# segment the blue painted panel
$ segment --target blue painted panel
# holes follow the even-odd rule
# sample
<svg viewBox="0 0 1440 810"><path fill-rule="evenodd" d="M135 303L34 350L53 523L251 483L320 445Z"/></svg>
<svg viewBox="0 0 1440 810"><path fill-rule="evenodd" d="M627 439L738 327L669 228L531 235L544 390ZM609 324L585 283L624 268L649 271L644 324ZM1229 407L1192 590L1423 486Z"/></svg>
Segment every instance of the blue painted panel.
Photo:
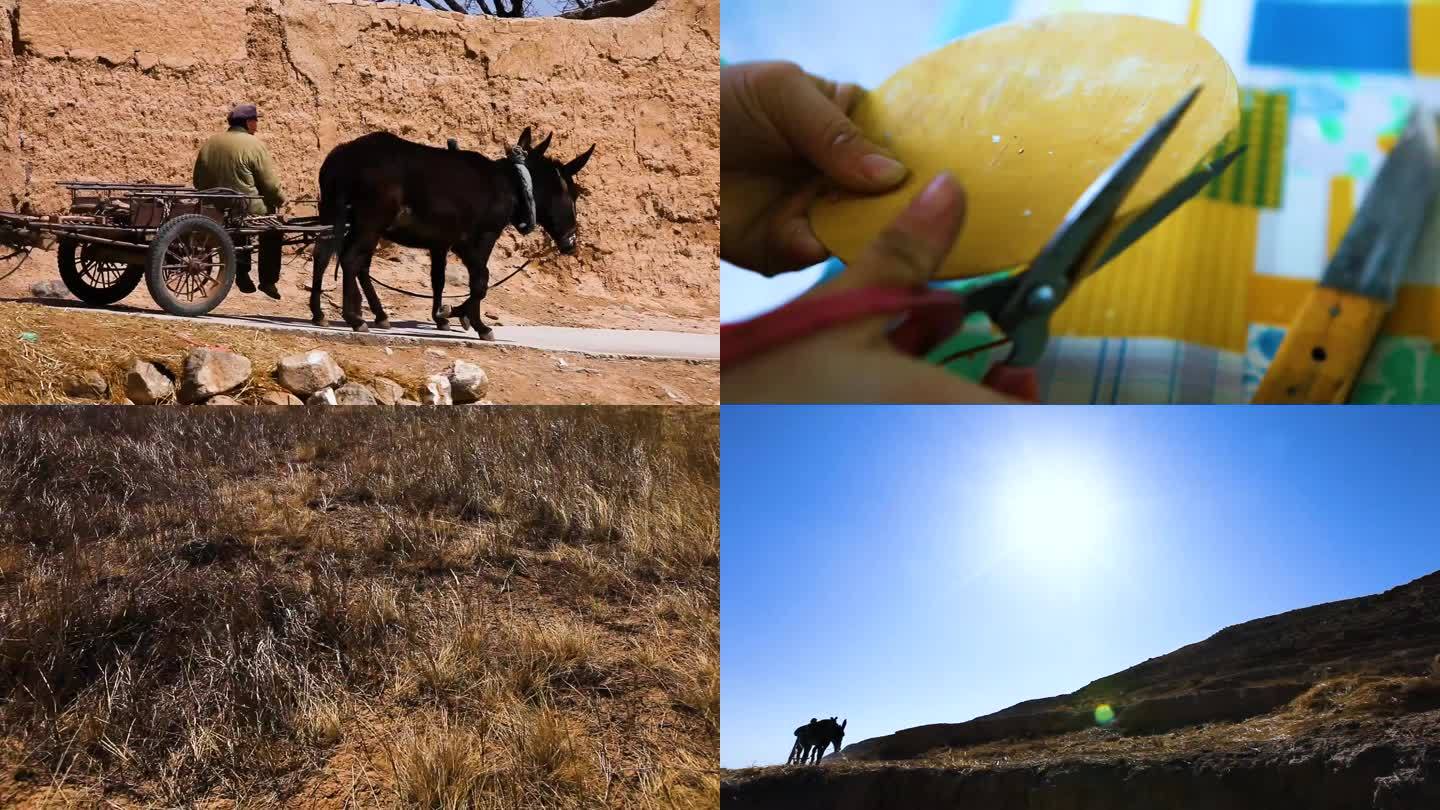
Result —
<svg viewBox="0 0 1440 810"><path fill-rule="evenodd" d="M1410 74L1410 10L1408 2L1283 2L1276 0L1256 0L1249 56L1250 64L1304 69L1351 70L1375 73Z"/></svg>

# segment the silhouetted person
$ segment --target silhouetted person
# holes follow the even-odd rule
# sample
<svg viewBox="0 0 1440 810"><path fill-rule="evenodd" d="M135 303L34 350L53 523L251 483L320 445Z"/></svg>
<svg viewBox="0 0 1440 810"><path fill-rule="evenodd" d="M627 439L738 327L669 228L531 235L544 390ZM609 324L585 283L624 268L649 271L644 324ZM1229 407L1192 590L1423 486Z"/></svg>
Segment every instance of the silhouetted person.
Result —
<svg viewBox="0 0 1440 810"><path fill-rule="evenodd" d="M805 758L811 747L810 741L813 729L818 726L819 721L812 717L808 724L796 728L794 734L796 739L789 756L786 764L793 764Z"/></svg>

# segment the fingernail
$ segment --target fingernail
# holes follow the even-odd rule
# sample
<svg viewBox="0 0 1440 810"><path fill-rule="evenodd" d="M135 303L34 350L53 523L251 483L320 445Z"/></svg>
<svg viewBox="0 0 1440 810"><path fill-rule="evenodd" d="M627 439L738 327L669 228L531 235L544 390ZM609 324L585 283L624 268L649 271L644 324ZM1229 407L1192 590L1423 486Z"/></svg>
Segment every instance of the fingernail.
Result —
<svg viewBox="0 0 1440 810"><path fill-rule="evenodd" d="M871 153L860 160L860 167L867 178L878 183L897 183L904 179L907 173L906 168L899 162L889 157L876 153Z"/></svg>
<svg viewBox="0 0 1440 810"><path fill-rule="evenodd" d="M958 185L950 172L943 172L936 176L912 203L911 210L915 216L931 223L946 220L951 216L958 199Z"/></svg>

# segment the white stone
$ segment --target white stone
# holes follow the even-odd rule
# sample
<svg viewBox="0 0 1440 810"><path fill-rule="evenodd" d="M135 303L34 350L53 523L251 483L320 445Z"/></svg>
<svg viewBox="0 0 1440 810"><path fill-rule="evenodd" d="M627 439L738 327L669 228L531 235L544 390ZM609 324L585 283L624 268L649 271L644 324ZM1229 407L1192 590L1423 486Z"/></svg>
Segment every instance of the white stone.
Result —
<svg viewBox="0 0 1440 810"><path fill-rule="evenodd" d="M307 398L321 389L342 385L345 381L345 373L328 352L321 350L313 350L307 353L291 355L281 358L275 370L275 376L280 385L300 398Z"/></svg>
<svg viewBox="0 0 1440 810"><path fill-rule="evenodd" d="M178 398L180 402L188 404L200 402L215 395L231 393L244 385L250 379L252 368L250 360L241 355L223 350L203 348L198 348L191 351L186 359Z"/></svg>
<svg viewBox="0 0 1440 810"><path fill-rule="evenodd" d="M133 359L126 371L125 390L128 398L135 403L141 405L149 405L165 400L174 394L174 381L156 364L137 357Z"/></svg>
<svg viewBox="0 0 1440 810"><path fill-rule="evenodd" d="M449 405L453 404L451 385L449 377L443 374L434 374L427 378L421 394L421 401L427 405Z"/></svg>
<svg viewBox="0 0 1440 810"><path fill-rule="evenodd" d="M305 405L329 405L333 406L338 404L337 397L334 389L326 388L311 395L306 401Z"/></svg>
<svg viewBox="0 0 1440 810"><path fill-rule="evenodd" d="M483 369L478 365L462 360L455 360L449 373L449 378L453 400L456 404L465 404L477 401L483 398L488 388L488 377Z"/></svg>
<svg viewBox="0 0 1440 810"><path fill-rule="evenodd" d="M334 390L335 405L377 405L377 399L371 390L362 384L350 382Z"/></svg>

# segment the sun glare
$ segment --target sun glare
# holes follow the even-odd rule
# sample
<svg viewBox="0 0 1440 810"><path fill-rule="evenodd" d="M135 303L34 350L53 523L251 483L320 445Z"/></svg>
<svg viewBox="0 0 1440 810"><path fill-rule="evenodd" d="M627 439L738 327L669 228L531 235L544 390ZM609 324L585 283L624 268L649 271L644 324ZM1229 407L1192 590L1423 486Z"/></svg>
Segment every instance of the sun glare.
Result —
<svg viewBox="0 0 1440 810"><path fill-rule="evenodd" d="M1075 453L1052 452L1043 454L1024 454L1015 460L1015 467L1000 478L998 504L1002 506L993 525L1003 555L1030 570L1075 569L1113 553L1120 498L1112 476L1103 464Z"/></svg>

